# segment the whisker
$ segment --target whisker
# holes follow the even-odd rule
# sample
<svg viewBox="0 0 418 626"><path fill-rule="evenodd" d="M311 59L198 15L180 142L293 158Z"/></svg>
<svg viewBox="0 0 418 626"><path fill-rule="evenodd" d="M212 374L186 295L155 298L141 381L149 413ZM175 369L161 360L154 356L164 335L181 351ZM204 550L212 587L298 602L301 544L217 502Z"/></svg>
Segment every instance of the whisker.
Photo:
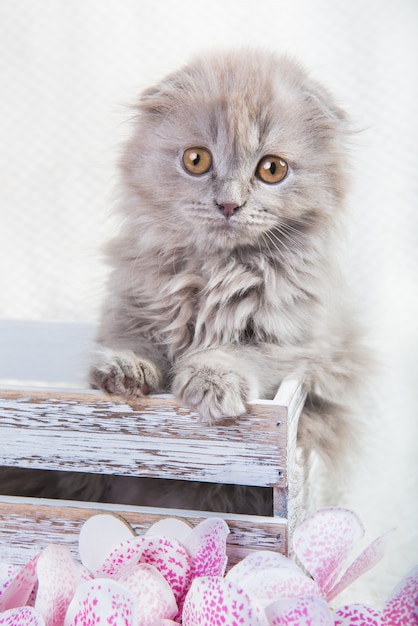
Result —
<svg viewBox="0 0 418 626"><path fill-rule="evenodd" d="M271 252L270 248L269 243L273 245L273 248L277 250L279 252L279 256L283 256L281 251L268 235L267 233L263 233L261 238L266 248ZM280 270L280 266L276 257L276 255L272 255L274 256L271 256L271 260L276 270L278 271ZM260 245L260 252L261 250L261 243Z"/></svg>
<svg viewBox="0 0 418 626"><path fill-rule="evenodd" d="M283 251L280 247L275 241L273 237L271 232L266 232L262 234L265 241L268 240L267 243L267 248L269 248L269 243L270 243L275 251L279 254L280 258L284 261L286 261L286 256ZM278 239L279 243L281 243Z"/></svg>
<svg viewBox="0 0 418 626"><path fill-rule="evenodd" d="M289 256L291 252L291 248L284 242L286 241L289 243L293 244L294 240L286 233L282 231L280 227L276 230L269 231L270 239L277 242L276 248L284 247L289 254ZM279 232L282 236L280 238L278 235ZM284 252L281 250L282 254Z"/></svg>
<svg viewBox="0 0 418 626"><path fill-rule="evenodd" d="M271 231L272 236L285 245L283 240L285 240L291 245L292 249L298 252L303 252L304 248L301 241L300 233L297 229L286 223L280 223L276 228Z"/></svg>

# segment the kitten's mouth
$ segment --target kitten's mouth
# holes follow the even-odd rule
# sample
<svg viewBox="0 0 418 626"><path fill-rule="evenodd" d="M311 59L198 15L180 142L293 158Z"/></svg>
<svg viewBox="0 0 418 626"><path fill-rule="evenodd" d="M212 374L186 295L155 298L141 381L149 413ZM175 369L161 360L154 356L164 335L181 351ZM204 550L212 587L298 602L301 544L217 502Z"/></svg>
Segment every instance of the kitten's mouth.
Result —
<svg viewBox="0 0 418 626"><path fill-rule="evenodd" d="M247 229L243 227L242 221L237 216L233 216L230 218L219 221L215 230L216 237L222 242L222 246L229 243L234 245L238 244L244 240L247 240L248 236Z"/></svg>
<svg viewBox="0 0 418 626"><path fill-rule="evenodd" d="M235 245L244 238L245 240L248 234L241 213L244 205L240 205L233 202L225 202L219 203L215 202L215 213L211 212L210 218L207 222L211 234L215 237L219 244L224 245L230 243Z"/></svg>
<svg viewBox="0 0 418 626"><path fill-rule="evenodd" d="M225 219L221 222L218 224L218 228L221 232L226 234L229 236L236 235L239 227L239 220L235 217L231 218L229 218Z"/></svg>

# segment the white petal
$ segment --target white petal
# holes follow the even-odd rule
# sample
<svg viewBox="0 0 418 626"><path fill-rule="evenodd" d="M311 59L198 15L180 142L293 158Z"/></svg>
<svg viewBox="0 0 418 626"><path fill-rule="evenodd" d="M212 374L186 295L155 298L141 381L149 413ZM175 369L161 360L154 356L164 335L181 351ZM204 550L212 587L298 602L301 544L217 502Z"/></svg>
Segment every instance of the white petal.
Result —
<svg viewBox="0 0 418 626"><path fill-rule="evenodd" d="M304 596L299 598L289 598L279 599L266 607L265 611L269 624L274 624L274 626L334 626L334 621L331 613L325 601L315 596Z"/></svg>
<svg viewBox="0 0 418 626"><path fill-rule="evenodd" d="M151 565L143 563L131 567L120 577L118 582L123 585L133 593L136 597L141 626L151 626L156 619L172 619L177 615L178 609L174 595L169 585L156 568Z"/></svg>
<svg viewBox="0 0 418 626"><path fill-rule="evenodd" d="M0 614L0 626L45 626L45 622L41 614L37 610L32 607L25 606L8 610Z"/></svg>
<svg viewBox="0 0 418 626"><path fill-rule="evenodd" d="M224 626L234 626L238 624L242 626L268 626L264 613L250 598L244 591L233 584L220 577L201 577L194 580L185 600L182 619L183 626L207 626L217 624Z"/></svg>
<svg viewBox="0 0 418 626"><path fill-rule="evenodd" d="M137 537L124 541L115 546L105 557L100 566L94 572L96 577L107 577L117 579L127 567L140 562L146 540L145 536L137 536Z"/></svg>
<svg viewBox="0 0 418 626"><path fill-rule="evenodd" d="M164 518L155 523L146 531L145 536L163 536L173 538L182 543L183 543L186 538L193 528L192 525L178 518Z"/></svg>
<svg viewBox="0 0 418 626"><path fill-rule="evenodd" d="M397 623L403 626L416 626L418 623L418 566L416 566L395 588L384 608L383 613L385 624L390 625Z"/></svg>
<svg viewBox="0 0 418 626"><path fill-rule="evenodd" d="M13 565L0 562L0 597L2 596L5 590L10 584L13 580L21 568L17 565Z"/></svg>
<svg viewBox="0 0 418 626"><path fill-rule="evenodd" d="M224 519L213 517L205 520L199 524L190 532L185 541L184 545L192 560L192 576L223 576L225 572L227 562L226 549L226 538L229 533L229 529Z"/></svg>
<svg viewBox="0 0 418 626"><path fill-rule="evenodd" d="M142 546L142 551L138 562L145 563L152 565L160 572L170 586L175 596L177 601L181 601L189 587L191 582L192 569L191 558L184 547L176 539L159 536L144 536Z"/></svg>
<svg viewBox="0 0 418 626"><path fill-rule="evenodd" d="M95 573L99 569L108 553L117 545L135 536L133 530L120 518L110 514L100 514L94 515L85 522L82 527L79 536L79 552L80 558L83 564L90 572Z"/></svg>
<svg viewBox="0 0 418 626"><path fill-rule="evenodd" d="M376 565L382 558L385 552L388 537L392 534L393 531L389 531L384 535L378 538L368 545L346 570L339 581L335 585L327 594L328 603L359 577Z"/></svg>
<svg viewBox="0 0 418 626"><path fill-rule="evenodd" d="M295 530L293 540L294 550L296 555L302 564L317 582L324 594L328 593L338 579L345 564L348 555L354 545L364 535L364 529L357 515L350 510L337 507L331 507L321 509L309 516L299 524Z"/></svg>
<svg viewBox="0 0 418 626"><path fill-rule="evenodd" d="M382 626L382 618L380 613L371 607L359 604L353 604L338 608L334 613L334 626Z"/></svg>
<svg viewBox="0 0 418 626"><path fill-rule="evenodd" d="M314 595L318 597L322 596L321 592L316 582L303 574L286 568L270 568L249 574L241 579L240 585L251 597L256 598L261 605L265 606L277 599L298 597L306 595Z"/></svg>
<svg viewBox="0 0 418 626"><path fill-rule="evenodd" d="M226 579L238 585L239 585L242 578L254 572L272 568L285 568L303 574L302 570L298 566L285 556L277 552L270 551L264 550L266 551L256 551L248 555L230 569L226 576Z"/></svg>
<svg viewBox="0 0 418 626"><path fill-rule="evenodd" d="M0 597L0 611L4 611L10 609L22 606L26 604L37 582L37 578L36 565L39 555L36 555L23 567L19 570L12 580L3 591L2 595Z"/></svg>
<svg viewBox="0 0 418 626"><path fill-rule="evenodd" d="M124 586L110 579L95 579L97 580L83 582L78 587L65 617L64 626L80 626L84 624L112 624L112 626L135 626L139 623L135 596Z"/></svg>
<svg viewBox="0 0 418 626"><path fill-rule="evenodd" d="M78 570L69 550L64 546L50 545L40 554L36 567L38 578L38 586L35 603L35 607L43 616L47 626L55 626L55 624L62 624L68 607L73 597L79 579Z"/></svg>

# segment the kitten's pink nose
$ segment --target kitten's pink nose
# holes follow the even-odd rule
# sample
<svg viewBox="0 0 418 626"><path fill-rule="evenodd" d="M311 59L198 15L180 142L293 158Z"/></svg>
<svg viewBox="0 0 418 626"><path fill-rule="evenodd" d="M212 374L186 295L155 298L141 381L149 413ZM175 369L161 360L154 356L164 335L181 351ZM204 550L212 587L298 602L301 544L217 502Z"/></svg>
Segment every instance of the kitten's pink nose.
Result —
<svg viewBox="0 0 418 626"><path fill-rule="evenodd" d="M238 203L232 202L228 202L224 201L226 202L221 202L217 205L224 216L227 219L231 217L239 207Z"/></svg>

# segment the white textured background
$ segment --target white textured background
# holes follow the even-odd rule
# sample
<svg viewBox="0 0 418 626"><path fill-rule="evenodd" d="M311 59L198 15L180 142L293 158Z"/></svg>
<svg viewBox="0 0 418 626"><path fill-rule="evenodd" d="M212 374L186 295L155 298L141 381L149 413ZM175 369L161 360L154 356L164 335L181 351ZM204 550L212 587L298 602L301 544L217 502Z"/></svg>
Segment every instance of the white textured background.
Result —
<svg viewBox="0 0 418 626"><path fill-rule="evenodd" d="M378 347L382 366L378 380L373 384L375 431L364 462L347 493L347 503L360 514L371 536L394 526L398 528L384 561L353 590L354 600L381 603L396 582L418 561L418 330L418 258L417 156L418 8L417 0L265 0L261 3L248 0L194 0L147 2L140 0L0 0L0 320L95 321L105 272L97 250L112 228L108 217L113 193L117 147L127 131L125 104L132 102L139 90L174 68L200 49L249 43L294 54L330 88L361 130L353 142L353 191L350 200L352 218L348 264L351 282L371 327L371 341ZM5 341L0 348L0 365L6 373L13 344Z"/></svg>

